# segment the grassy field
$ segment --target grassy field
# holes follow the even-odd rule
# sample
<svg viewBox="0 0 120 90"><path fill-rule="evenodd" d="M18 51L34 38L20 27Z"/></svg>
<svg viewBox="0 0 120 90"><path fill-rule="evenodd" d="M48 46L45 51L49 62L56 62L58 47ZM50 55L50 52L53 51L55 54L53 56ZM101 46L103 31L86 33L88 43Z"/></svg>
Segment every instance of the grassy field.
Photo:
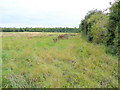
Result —
<svg viewBox="0 0 120 90"><path fill-rule="evenodd" d="M80 34L68 33L67 38L65 37L61 38L57 38L61 35L65 34L67 33L3 33L2 40L2 87L5 88L37 88L59 88L57 87L64 88L103 88L107 87L112 88L118 87L118 60L116 56L114 56L105 53L105 46L92 43L88 43ZM54 39L57 39L57 40L58 41L54 41Z"/></svg>

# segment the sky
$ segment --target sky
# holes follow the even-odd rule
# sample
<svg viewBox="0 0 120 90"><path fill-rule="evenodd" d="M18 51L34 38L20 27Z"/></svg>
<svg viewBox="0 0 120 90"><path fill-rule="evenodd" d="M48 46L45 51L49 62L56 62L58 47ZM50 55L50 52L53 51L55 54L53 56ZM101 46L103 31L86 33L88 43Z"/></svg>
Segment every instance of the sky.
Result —
<svg viewBox="0 0 120 90"><path fill-rule="evenodd" d="M87 12L94 9L103 10L109 7L111 7L110 6L109 2L113 2L113 0L0 0L0 27L73 27L71 28L77 27L78 29L81 20L84 18Z"/></svg>

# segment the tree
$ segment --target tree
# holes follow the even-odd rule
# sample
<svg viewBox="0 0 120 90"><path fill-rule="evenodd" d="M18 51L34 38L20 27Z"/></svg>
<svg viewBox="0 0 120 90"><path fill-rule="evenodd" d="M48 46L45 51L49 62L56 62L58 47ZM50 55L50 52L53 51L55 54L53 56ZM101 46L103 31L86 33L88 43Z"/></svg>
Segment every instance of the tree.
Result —
<svg viewBox="0 0 120 90"><path fill-rule="evenodd" d="M118 0L116 0L114 4L113 3L110 9L109 18L109 26L108 30L109 30L108 36L109 38L107 42L107 45L112 45L110 46L114 47L114 52L118 53L116 52L119 51L120 51L119 45L120 47L119 43L120 45L120 38L118 34L120 33L120 1Z"/></svg>

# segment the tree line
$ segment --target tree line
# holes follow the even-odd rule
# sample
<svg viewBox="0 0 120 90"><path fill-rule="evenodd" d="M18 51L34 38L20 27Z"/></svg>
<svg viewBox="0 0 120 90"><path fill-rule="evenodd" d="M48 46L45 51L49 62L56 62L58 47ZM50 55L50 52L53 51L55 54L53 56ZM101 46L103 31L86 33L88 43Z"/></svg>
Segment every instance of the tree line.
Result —
<svg viewBox="0 0 120 90"><path fill-rule="evenodd" d="M34 28L30 27L32 28L27 27L25 28L0 28L0 32L68 32L75 33L79 32L79 29L77 28L67 28L69 27L61 28L63 27L57 28Z"/></svg>
<svg viewBox="0 0 120 90"><path fill-rule="evenodd" d="M117 56L120 52L120 36L119 38L120 30L120 1L118 0L116 0L111 6L109 9L109 13L105 13L99 10L93 10L89 11L85 17L81 22L79 26L79 28L83 36L87 38L88 41L93 42L99 44L104 44L109 48L108 52L115 54L117 54Z"/></svg>

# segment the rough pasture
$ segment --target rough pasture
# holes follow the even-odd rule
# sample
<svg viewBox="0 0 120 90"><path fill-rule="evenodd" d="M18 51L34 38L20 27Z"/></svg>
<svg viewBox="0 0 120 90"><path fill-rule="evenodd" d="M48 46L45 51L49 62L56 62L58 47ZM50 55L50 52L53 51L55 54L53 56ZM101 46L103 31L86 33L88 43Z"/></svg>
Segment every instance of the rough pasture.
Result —
<svg viewBox="0 0 120 90"><path fill-rule="evenodd" d="M109 54L106 54L105 50L105 46L101 45L97 45L92 43L87 42L80 34L68 33L30 33L26 32L28 33L3 33L2 42L2 87L5 88L114 88L112 87L117 88L118 86L118 66L117 68L118 62L117 57ZM60 40L55 43L52 40L56 38Z"/></svg>

